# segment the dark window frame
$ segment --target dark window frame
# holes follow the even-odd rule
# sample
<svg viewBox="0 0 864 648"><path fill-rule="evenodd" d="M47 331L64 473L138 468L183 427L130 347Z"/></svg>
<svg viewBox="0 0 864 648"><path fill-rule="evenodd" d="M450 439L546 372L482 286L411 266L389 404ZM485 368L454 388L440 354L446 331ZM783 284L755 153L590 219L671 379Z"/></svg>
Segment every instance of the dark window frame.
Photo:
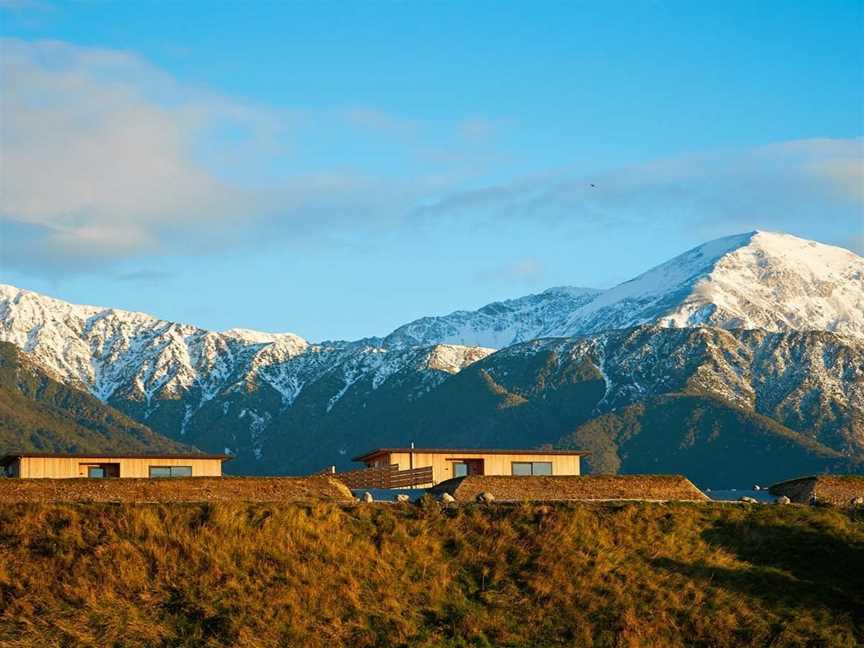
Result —
<svg viewBox="0 0 864 648"><path fill-rule="evenodd" d="M148 475L150 479L173 478L181 478L193 476L192 466L160 466L152 465L148 467ZM154 469L158 471L168 471L167 474L161 474L153 475ZM188 474L173 474L177 471L188 471Z"/></svg>
<svg viewBox="0 0 864 648"><path fill-rule="evenodd" d="M549 461L511 461L511 476L533 476L537 475L542 476L549 476L553 475L553 462ZM516 473L516 465L530 467L528 472L524 473ZM535 467L539 465L548 466L548 472L537 472Z"/></svg>

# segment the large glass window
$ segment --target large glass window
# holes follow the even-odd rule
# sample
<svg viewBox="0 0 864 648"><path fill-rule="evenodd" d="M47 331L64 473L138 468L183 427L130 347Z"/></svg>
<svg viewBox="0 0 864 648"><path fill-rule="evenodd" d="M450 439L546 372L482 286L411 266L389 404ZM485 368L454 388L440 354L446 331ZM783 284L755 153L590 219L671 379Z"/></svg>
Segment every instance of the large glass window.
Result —
<svg viewBox="0 0 864 648"><path fill-rule="evenodd" d="M149 469L149 474L150 478L188 477L192 476L192 470L191 466L151 466Z"/></svg>
<svg viewBox="0 0 864 648"><path fill-rule="evenodd" d="M552 462L532 462L532 470L534 475L552 475Z"/></svg>
<svg viewBox="0 0 864 648"><path fill-rule="evenodd" d="M88 478L105 478L105 469L101 466L89 466L87 470L87 474Z"/></svg>
<svg viewBox="0 0 864 648"><path fill-rule="evenodd" d="M511 466L512 468L512 475L525 476L532 475L532 462L512 462Z"/></svg>
<svg viewBox="0 0 864 648"><path fill-rule="evenodd" d="M464 462L453 462L453 477L464 477L468 475L468 464Z"/></svg>
<svg viewBox="0 0 864 648"><path fill-rule="evenodd" d="M539 475L552 475L552 462L511 462L511 469L512 475L522 476Z"/></svg>

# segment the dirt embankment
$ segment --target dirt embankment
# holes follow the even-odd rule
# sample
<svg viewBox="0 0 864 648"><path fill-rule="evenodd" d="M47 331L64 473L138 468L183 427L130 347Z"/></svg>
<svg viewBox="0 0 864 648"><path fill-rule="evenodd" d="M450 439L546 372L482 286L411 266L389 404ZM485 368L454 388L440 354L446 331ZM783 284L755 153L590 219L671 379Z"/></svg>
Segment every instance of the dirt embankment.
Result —
<svg viewBox="0 0 864 648"><path fill-rule="evenodd" d="M432 494L450 493L457 501L473 501L480 493L489 492L499 501L624 500L657 500L704 501L709 499L689 480L679 475L597 475L591 476L472 476L445 481L431 489Z"/></svg>
<svg viewBox="0 0 864 648"><path fill-rule="evenodd" d="M808 503L814 498L819 501L841 506L851 505L856 498L864 498L864 476L858 475L821 475L798 478L772 485L769 489L770 493L776 496L786 495L795 503Z"/></svg>
<svg viewBox="0 0 864 648"><path fill-rule="evenodd" d="M241 477L201 477L174 479L0 479L0 503L35 502L175 502L239 501L252 502L347 502L354 501L351 493L341 482L325 476L306 477L273 477L263 478Z"/></svg>

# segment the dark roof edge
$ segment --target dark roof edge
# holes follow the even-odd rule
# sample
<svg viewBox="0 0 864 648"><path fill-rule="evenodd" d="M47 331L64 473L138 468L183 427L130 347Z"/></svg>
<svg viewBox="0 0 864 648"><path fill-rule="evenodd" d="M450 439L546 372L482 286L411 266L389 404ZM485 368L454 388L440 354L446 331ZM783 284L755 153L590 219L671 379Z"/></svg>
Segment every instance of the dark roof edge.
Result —
<svg viewBox="0 0 864 648"><path fill-rule="evenodd" d="M18 453L11 453L0 456L0 465L4 465L18 458L46 458L109 459L171 459L198 460L205 459L225 461L233 459L233 455L221 454L170 454L164 453L160 454L104 453L95 452L91 453L53 453L22 452Z"/></svg>
<svg viewBox="0 0 864 648"><path fill-rule="evenodd" d="M589 451L563 450L513 449L456 448L379 448L353 458L352 461L358 462L382 454L398 452L404 452L442 454L507 454L540 455L585 456L591 454Z"/></svg>

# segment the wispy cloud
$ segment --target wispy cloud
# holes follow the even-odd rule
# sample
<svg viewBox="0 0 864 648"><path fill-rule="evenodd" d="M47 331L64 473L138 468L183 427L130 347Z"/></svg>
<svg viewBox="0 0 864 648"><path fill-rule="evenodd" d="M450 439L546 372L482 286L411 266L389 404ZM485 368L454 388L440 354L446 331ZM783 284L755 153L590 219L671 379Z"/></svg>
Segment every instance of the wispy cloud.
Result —
<svg viewBox="0 0 864 648"><path fill-rule="evenodd" d="M173 277L172 273L159 270L149 269L136 270L138 271L125 272L117 274L115 278L120 281L134 283L157 283Z"/></svg>
<svg viewBox="0 0 864 648"><path fill-rule="evenodd" d="M543 280L545 273L545 267L541 260L533 257L525 257L513 261L504 265L481 271L476 275L479 280L490 283L527 284L531 285L538 284Z"/></svg>
<svg viewBox="0 0 864 648"><path fill-rule="evenodd" d="M704 231L705 236L756 227L791 230L816 218L829 218L852 231L860 231L864 209L864 139L805 140L780 143L763 147L668 159L600 171L595 174L559 172L522 178L469 191L449 194L416 210L416 216L430 222L443 218L479 219L491 224L505 220L579 224L583 226L649 226L672 223Z"/></svg>
<svg viewBox="0 0 864 648"><path fill-rule="evenodd" d="M392 232L413 224L495 226L504 220L573 228L648 227L670 223L699 230L707 236L756 227L790 230L817 217L845 226L850 241L860 232L864 188L862 139L786 142L766 147L663 160L588 174L560 170L483 185L484 172L496 153L488 144L500 135L501 123L481 118L451 124L452 146L444 145L440 132L429 135L420 122L367 107L313 114L248 104L176 80L131 52L77 47L65 42L0 41L3 85L0 96L0 253L4 266L47 275L104 269L119 261L170 254L209 254L240 245L329 243L376 232ZM424 170L415 173L341 164L311 172L297 143L311 131L361 132L364 145L385 142ZM542 266L528 259L488 274L525 280L542 275ZM339 139L322 144L332 161L341 159ZM274 172L287 158L293 160L292 171Z"/></svg>

